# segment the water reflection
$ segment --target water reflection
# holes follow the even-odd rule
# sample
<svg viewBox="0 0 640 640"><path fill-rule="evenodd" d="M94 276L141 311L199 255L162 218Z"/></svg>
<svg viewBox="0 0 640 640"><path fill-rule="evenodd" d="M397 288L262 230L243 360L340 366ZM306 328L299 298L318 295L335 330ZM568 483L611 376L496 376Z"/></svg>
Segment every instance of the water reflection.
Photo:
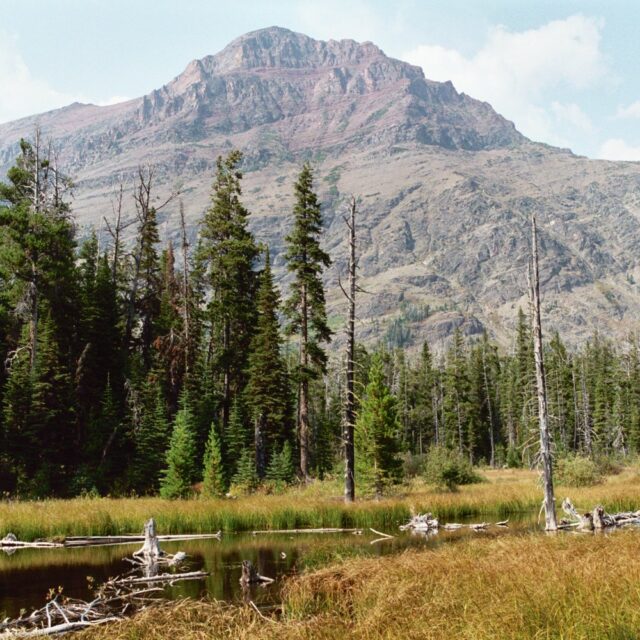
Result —
<svg viewBox="0 0 640 640"><path fill-rule="evenodd" d="M482 532L474 532L468 529L424 535L390 531L397 537L369 544L380 536L366 531L361 537L350 534L225 534L221 540L212 539L161 543L167 553L186 552L188 571L204 570L210 574L206 579L181 582L164 588L168 598L186 597L197 598L207 595L218 600L242 602L248 598L260 605L278 604L280 581L264 586L252 585L243 593L240 582L242 560L250 560L261 575L277 578L299 571L303 560L307 564L319 564L329 555L344 549L345 553L357 546L362 554L381 555L399 552L409 547L432 547L471 537L491 537L529 531L536 525L531 515L517 520L512 519L508 530L494 527ZM104 547L37 549L20 549L10 555L0 554L0 616L16 617L22 609L29 610L42 606L49 588L63 586L65 595L76 598L91 599L90 575L95 586L113 577L127 573L132 566L123 560L136 550L136 544Z"/></svg>

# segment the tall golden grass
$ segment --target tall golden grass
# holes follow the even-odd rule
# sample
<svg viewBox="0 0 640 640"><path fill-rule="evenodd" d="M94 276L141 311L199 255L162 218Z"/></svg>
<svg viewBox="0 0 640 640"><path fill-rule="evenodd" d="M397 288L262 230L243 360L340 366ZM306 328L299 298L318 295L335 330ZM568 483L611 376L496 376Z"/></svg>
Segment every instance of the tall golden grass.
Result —
<svg viewBox="0 0 640 640"><path fill-rule="evenodd" d="M158 498L79 498L70 500L16 501L0 501L0 535L11 531L23 540L63 537L69 535L113 535L140 531L145 520L152 516L156 518L160 533L193 533L217 531L248 531L262 529L284 529L308 527L357 527L394 528L409 517L411 512L430 511L444 521L476 516L506 517L539 509L542 498L537 473L523 470L485 471L487 482L462 487L456 492L439 492L418 480L397 490L397 494L380 500L358 500L355 504L347 505L342 502L340 486L334 482L317 482L308 487L294 488L281 495L258 494L236 499L198 499L169 501ZM579 489L558 489L558 498L570 494L576 506L588 508L600 502L610 511L626 510L640 507L640 476L635 469L629 469L597 486Z"/></svg>
<svg viewBox="0 0 640 640"><path fill-rule="evenodd" d="M637 558L639 531L623 531L605 535L560 533L553 536L538 534L524 537L476 538L430 550L405 552L397 556L353 559L289 580L283 591L284 614L278 621L266 620L247 607L224 605L220 603L183 601L146 611L129 620L111 626L92 629L77 636L81 640L124 640L177 638L191 640L220 638L249 639L334 639L515 640L556 638L566 640L632 639L640 637L640 563Z"/></svg>

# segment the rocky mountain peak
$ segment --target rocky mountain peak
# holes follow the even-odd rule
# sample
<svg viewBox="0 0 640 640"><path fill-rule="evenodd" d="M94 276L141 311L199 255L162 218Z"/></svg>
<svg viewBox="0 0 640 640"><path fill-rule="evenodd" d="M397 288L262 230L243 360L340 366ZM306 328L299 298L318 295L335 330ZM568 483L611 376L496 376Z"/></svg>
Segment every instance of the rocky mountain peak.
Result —
<svg viewBox="0 0 640 640"><path fill-rule="evenodd" d="M247 33L234 40L218 54L205 58L203 62L212 70L222 74L240 70L277 68L286 69L304 69L324 67L335 67L358 64L377 58L386 58L385 53L371 42L358 43L353 40L339 40L320 41L284 28L274 26Z"/></svg>

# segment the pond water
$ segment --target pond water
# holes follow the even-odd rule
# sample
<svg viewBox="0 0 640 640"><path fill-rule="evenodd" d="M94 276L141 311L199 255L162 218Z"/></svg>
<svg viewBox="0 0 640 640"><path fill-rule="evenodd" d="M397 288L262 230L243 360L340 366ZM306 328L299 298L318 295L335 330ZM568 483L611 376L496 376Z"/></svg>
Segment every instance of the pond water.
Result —
<svg viewBox="0 0 640 640"><path fill-rule="evenodd" d="M280 578L301 571L303 566L321 562L323 557L344 550L345 555L357 546L360 553L382 555L400 552L405 549L432 547L479 535L488 538L525 533L536 528L536 516L523 516L510 519L509 528L491 527L481 533L465 529L454 531L440 530L437 534L428 536L406 532L389 531L395 538L371 544L379 536L365 529L361 536L350 533L298 534L285 533L253 534L223 534L222 539L164 542L160 544L168 554L184 550L188 555L184 571L204 570L211 574L205 579L181 582L164 590L167 598L189 597L198 598L204 596L227 601L242 601L243 593L239 582L242 560L251 560L260 574L277 579L271 586L252 588L250 596L259 606L279 603ZM18 549L10 553L0 551L0 618L18 616L22 610L30 611L43 606L48 589L62 587L66 596L88 600L92 597L89 576L96 586L110 578L129 572L132 566L124 560L142 545L137 543L102 547Z"/></svg>

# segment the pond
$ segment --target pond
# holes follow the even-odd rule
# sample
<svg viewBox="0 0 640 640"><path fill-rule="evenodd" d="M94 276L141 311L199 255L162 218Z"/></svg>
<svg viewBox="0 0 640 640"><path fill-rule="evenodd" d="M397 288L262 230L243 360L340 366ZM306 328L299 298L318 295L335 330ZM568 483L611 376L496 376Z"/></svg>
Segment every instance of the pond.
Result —
<svg viewBox="0 0 640 640"><path fill-rule="evenodd" d="M370 544L380 537L366 529L359 536L352 533L258 533L223 534L222 539L181 540L161 543L162 549L169 553L184 551L188 555L185 571L205 570L211 574L205 579L181 582L165 588L165 596L170 599L185 597L198 598L204 596L230 602L243 600L243 593L239 582L242 560L251 560L260 574L277 579L271 586L251 588L251 597L259 606L279 603L280 578L300 571L306 566L320 564L328 555L353 553L383 555L400 552L408 548L424 548L453 543L471 536L491 538L502 535L522 534L537 529L536 516L527 515L511 519L508 528L492 526L481 532L464 529L449 531L440 530L437 534L428 536L406 532L389 531L395 538ZM0 617L17 617L22 610L28 611L43 606L48 590L62 588L65 596L90 600L92 596L91 584L98 585L110 578L124 574L131 570L131 565L124 560L141 546L140 542L133 544L71 548L22 548L8 553L0 551Z"/></svg>

